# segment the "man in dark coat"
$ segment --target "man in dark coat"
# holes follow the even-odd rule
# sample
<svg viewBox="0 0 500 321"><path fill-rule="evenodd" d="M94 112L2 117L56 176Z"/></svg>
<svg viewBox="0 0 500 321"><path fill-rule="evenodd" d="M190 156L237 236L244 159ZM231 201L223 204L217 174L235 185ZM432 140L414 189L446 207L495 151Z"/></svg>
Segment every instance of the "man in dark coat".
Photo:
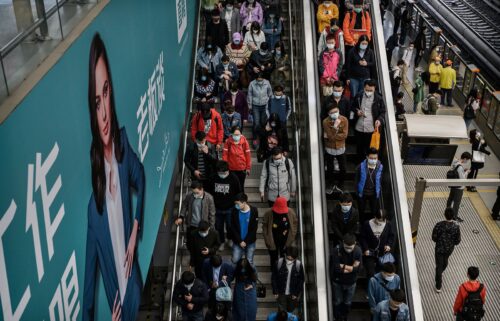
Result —
<svg viewBox="0 0 500 321"><path fill-rule="evenodd" d="M207 23L206 30L206 38L211 37L213 44L217 45L223 52L226 46L229 42L229 34L226 21L221 18L219 9L214 9L211 14L211 21Z"/></svg>
<svg viewBox="0 0 500 321"><path fill-rule="evenodd" d="M181 278L175 285L173 295L173 299L182 310L183 320L203 320L203 307L208 301L208 293L206 285L199 279L195 277L194 273L190 271L184 271Z"/></svg>
<svg viewBox="0 0 500 321"><path fill-rule="evenodd" d="M215 254L220 244L218 232L213 229L207 221L201 221L198 230L191 231L190 262L190 266L194 266L196 275L201 278L202 274L202 266L205 259Z"/></svg>

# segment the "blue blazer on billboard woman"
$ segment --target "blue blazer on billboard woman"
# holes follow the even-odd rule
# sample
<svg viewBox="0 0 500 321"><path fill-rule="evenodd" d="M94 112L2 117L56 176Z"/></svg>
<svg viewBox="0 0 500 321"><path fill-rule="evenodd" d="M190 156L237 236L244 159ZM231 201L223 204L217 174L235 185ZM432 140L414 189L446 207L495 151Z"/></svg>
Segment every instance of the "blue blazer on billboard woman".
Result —
<svg viewBox="0 0 500 321"><path fill-rule="evenodd" d="M93 192L88 205L88 222L83 303L83 321L95 320L96 285L98 278L98 270L101 273L105 292L112 315L112 321L135 321L137 315L141 297L142 285L140 270L135 254L139 227L142 219L145 179L143 166L129 144L125 128L120 129L116 115L109 65L105 48L100 36L96 33L92 42L90 56L89 83L89 107L92 135L91 153L92 182ZM132 187L135 191L137 196L135 215L132 218Z"/></svg>

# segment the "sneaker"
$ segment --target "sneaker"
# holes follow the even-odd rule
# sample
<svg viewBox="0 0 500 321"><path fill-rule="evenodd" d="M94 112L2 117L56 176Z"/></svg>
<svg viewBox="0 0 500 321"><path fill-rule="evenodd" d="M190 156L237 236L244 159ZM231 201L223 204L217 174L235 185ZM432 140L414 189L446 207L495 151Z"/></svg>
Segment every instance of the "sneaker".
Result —
<svg viewBox="0 0 500 321"><path fill-rule="evenodd" d="M218 251L221 252L225 250L225 243L223 243L219 246Z"/></svg>
<svg viewBox="0 0 500 321"><path fill-rule="evenodd" d="M333 187L333 185L329 185L326 189L325 191L327 195L331 195L333 192L334 185Z"/></svg>
<svg viewBox="0 0 500 321"><path fill-rule="evenodd" d="M458 217L457 216L456 221L458 221L460 223L464 221L462 218Z"/></svg>
<svg viewBox="0 0 500 321"><path fill-rule="evenodd" d="M336 186L335 184L332 190L332 193L341 194L343 193L342 188L341 190L338 186L337 188L337 184Z"/></svg>
<svg viewBox="0 0 500 321"><path fill-rule="evenodd" d="M435 292L437 293L441 293L442 291L442 289L440 288L435 287Z"/></svg>

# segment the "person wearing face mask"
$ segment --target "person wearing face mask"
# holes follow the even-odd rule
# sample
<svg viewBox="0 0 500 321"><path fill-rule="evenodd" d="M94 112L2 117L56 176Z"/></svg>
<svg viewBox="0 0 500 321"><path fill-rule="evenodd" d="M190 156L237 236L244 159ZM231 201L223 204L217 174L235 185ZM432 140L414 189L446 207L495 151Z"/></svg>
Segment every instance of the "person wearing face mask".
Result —
<svg viewBox="0 0 500 321"><path fill-rule="evenodd" d="M190 250L192 245L191 238L192 233L198 230L201 221L207 221L212 227L214 224L216 211L213 196L204 191L203 185L201 182L194 180L191 184L191 190L185 197L179 214L176 218L174 223L177 225L186 224L186 241L188 250Z"/></svg>
<svg viewBox="0 0 500 321"><path fill-rule="evenodd" d="M232 260L233 264L237 264L244 255L251 265L254 266L254 261L253 261L256 244L255 244L257 236L258 220L258 209L248 204L248 195L241 193L236 196L231 216L231 233L233 241L232 256Z"/></svg>
<svg viewBox="0 0 500 321"><path fill-rule="evenodd" d="M408 78L407 74L411 63L414 52L414 43L410 42L409 46L404 51L401 60L405 61L404 62L402 73L402 77L403 83L405 85L409 83L407 78Z"/></svg>
<svg viewBox="0 0 500 321"><path fill-rule="evenodd" d="M335 320L342 321L347 321L350 308L354 294L356 290L356 283L361 263L361 249L356 243L356 237L352 234L344 234L343 243L338 245L334 248L330 257L330 277L334 294L334 312Z"/></svg>
<svg viewBox="0 0 500 321"><path fill-rule="evenodd" d="M431 94L435 92L439 89L439 86L443 69L443 68L440 62L441 62L441 57L437 55L433 61L433 63L429 64L429 67L428 71L430 75L429 92Z"/></svg>
<svg viewBox="0 0 500 321"><path fill-rule="evenodd" d="M335 46L335 34L329 34L326 38L326 45L327 47L324 52L320 55L319 64L320 84L323 89L323 95L327 96L331 95L331 90L334 82L339 80L340 75L342 68L341 60L342 60L340 53Z"/></svg>
<svg viewBox="0 0 500 321"><path fill-rule="evenodd" d="M392 64L392 60L394 49L399 46L398 43L399 43L400 33L398 32L394 32L388 39L386 42L386 53L388 61L389 66L390 65Z"/></svg>
<svg viewBox="0 0 500 321"><path fill-rule="evenodd" d="M399 40L399 45L404 46L406 39L408 30L410 29L411 25L412 18L407 4L404 0L401 4L402 8L401 21L401 36Z"/></svg>
<svg viewBox="0 0 500 321"><path fill-rule="evenodd" d="M330 106L327 119L326 117L322 122L325 153L325 164L327 168L326 177L327 184L326 189L326 194L332 194L334 190L342 190L344 183L344 179L346 168L346 160L345 153L346 147L345 142L347 138L349 126L347 118L341 115L338 107L335 103ZM338 169L335 171L335 160L338 164Z"/></svg>
<svg viewBox="0 0 500 321"><path fill-rule="evenodd" d="M244 87L248 87L248 75L246 71L246 66L252 52L244 42L243 44L240 33L237 32L232 35L232 42L225 47L225 54L229 57L231 62L235 63L238 69L240 76L239 78L240 86Z"/></svg>
<svg viewBox="0 0 500 321"><path fill-rule="evenodd" d="M376 306L375 311L373 315L373 321L410 321L410 317L409 308L404 302L405 298L405 294L403 290L399 289L390 293L390 299L382 301Z"/></svg>
<svg viewBox="0 0 500 321"><path fill-rule="evenodd" d="M199 110L193 117L191 123L191 136L192 140L195 140L195 136L198 131L202 131L206 133L206 141L212 145L216 147L216 151L219 152L222 146L224 134L224 129L222 124L222 120L220 115L209 103L205 103L199 106Z"/></svg>
<svg viewBox="0 0 500 321"><path fill-rule="evenodd" d="M249 62L247 65L247 71L251 79L255 79L260 72L265 79L270 79L270 76L275 67L275 63L273 54L269 49L269 45L266 41L260 44L260 50L253 51L251 55Z"/></svg>
<svg viewBox="0 0 500 321"><path fill-rule="evenodd" d="M476 117L476 112L480 107L480 102L481 98L478 92L477 88L473 88L469 93L469 94L466 100L463 115L467 131L471 123Z"/></svg>
<svg viewBox="0 0 500 321"><path fill-rule="evenodd" d="M181 307L183 321L203 321L203 307L208 301L209 296L207 287L200 279L196 278L194 273L190 271L184 271L179 281L175 285L172 296L176 304Z"/></svg>
<svg viewBox="0 0 500 321"><path fill-rule="evenodd" d="M272 95L272 88L269 81L265 79L263 73L258 73L256 79L251 82L248 88L247 97L248 105L251 112L253 116L253 126L252 131L254 140L253 144L255 149L258 145L258 134L261 128L265 124L266 118L266 107L268 103L269 99Z"/></svg>
<svg viewBox="0 0 500 321"><path fill-rule="evenodd" d="M280 18L277 13L277 9L272 5L266 12L266 17L264 23L262 27L265 35L266 41L269 44L270 48L274 48L276 43L280 40L281 35L282 31L282 23Z"/></svg>
<svg viewBox="0 0 500 321"><path fill-rule="evenodd" d="M413 94L413 112L416 113L419 105L424 99L425 96L424 91L424 85L423 72L422 74L423 69L421 67L417 67L416 69L415 67L415 86L412 90Z"/></svg>
<svg viewBox="0 0 500 321"><path fill-rule="evenodd" d="M224 145L223 152L223 160L228 162L230 172L235 174L238 178L241 186L241 191L244 191L245 181L246 177L250 174L251 164L251 153L250 149L249 144L246 138L242 135L240 127L234 126L231 130L231 136L226 141Z"/></svg>
<svg viewBox="0 0 500 321"><path fill-rule="evenodd" d="M476 179L478 174L479 169L483 168L485 165L485 156L491 155L491 152L487 150L487 143L481 135L481 132L477 131L477 129L474 129L469 132L469 141L471 144L473 157L471 161L470 171L467 177L469 179ZM477 192L477 189L473 186L468 186L466 191L473 192Z"/></svg>
<svg viewBox="0 0 500 321"><path fill-rule="evenodd" d="M355 97L363 88L364 83L371 78L372 68L375 64L375 56L372 49L368 48L369 38L365 35L361 35L358 42L354 48L348 52L346 59L346 69L347 85L349 85L352 97Z"/></svg>
<svg viewBox="0 0 500 321"><path fill-rule="evenodd" d="M190 266L194 267L195 273L201 280L202 274L202 267L204 260L214 255L221 244L219 240L219 236L218 232L213 229L207 221L201 220L199 224L198 229L191 232L190 241L191 239L190 254Z"/></svg>
<svg viewBox="0 0 500 321"><path fill-rule="evenodd" d="M224 94L223 99L224 102L229 101L231 102L231 106L234 108L235 112L241 115L241 120L245 123L247 122L249 113L247 98L244 92L238 88L238 84L233 82L231 85L231 89ZM242 127L242 125L239 126Z"/></svg>
<svg viewBox="0 0 500 321"><path fill-rule="evenodd" d="M275 67L271 75L271 79L270 81L273 86L286 84L290 79L290 57L286 52L284 43L281 41L277 41L274 48L274 53Z"/></svg>
<svg viewBox="0 0 500 321"><path fill-rule="evenodd" d="M330 0L324 0L323 3L318 6L317 15L316 13L318 29L318 33L321 34L330 23L331 19L339 19L339 10L337 4Z"/></svg>
<svg viewBox="0 0 500 321"><path fill-rule="evenodd" d="M219 91L223 97L223 93L231 89L231 84L238 81L239 76L239 72L237 67L235 63L231 62L229 56L225 55L221 58L221 62L216 68L216 78L219 83Z"/></svg>
<svg viewBox="0 0 500 321"><path fill-rule="evenodd" d="M276 113L280 122L282 127L286 127L286 123L291 113L291 105L290 98L284 94L284 89L282 85L276 85L274 88L274 95L271 96L268 102L266 110L266 115L268 119L271 114Z"/></svg>
<svg viewBox="0 0 500 321"><path fill-rule="evenodd" d="M442 90L438 89L432 93L429 93L422 103L422 107L421 108L423 113L429 115L436 115L438 109L439 109L440 105L439 101L442 94Z"/></svg>
<svg viewBox="0 0 500 321"><path fill-rule="evenodd" d="M446 207L453 207L454 213L454 220L459 222L463 222L463 219L458 216L458 212L463 195L464 186L451 186L449 196L447 202ZM465 170L465 164L472 159L472 155L468 152L463 152L460 157L460 159L455 159L452 163L452 167L458 174L458 179L466 179L467 175L470 171L469 169Z"/></svg>
<svg viewBox="0 0 500 321"><path fill-rule="evenodd" d="M235 174L230 172L227 162L223 161L218 161L216 167L217 175L213 175L208 184L207 190L213 197L216 210L215 219L215 228L219 234L219 237L221 244L219 251L223 251L226 240L224 229L224 225L226 225L227 239L227 246L232 248L230 230L232 207L233 209L235 197L242 191L240 183L238 178Z"/></svg>
<svg viewBox="0 0 500 321"><path fill-rule="evenodd" d="M251 23L251 27L249 31L245 34L244 39L244 43L248 46L250 50L254 51L258 51L261 46L261 44L265 42L266 40L264 32L261 29L261 25L256 21L255 21Z"/></svg>
<svg viewBox="0 0 500 321"><path fill-rule="evenodd" d="M184 158L184 162L186 166L189 170L193 179L198 180L205 184L207 179L211 177L215 172L215 164L216 160L215 155L213 148L209 147L206 142L206 135L204 131L198 131L195 135L195 141L188 146Z"/></svg>
<svg viewBox="0 0 500 321"><path fill-rule="evenodd" d="M243 258L236 263L235 272L235 283L233 299L233 319L240 321L255 321L257 316L257 295L256 290L257 274L255 269L247 258Z"/></svg>
<svg viewBox="0 0 500 321"><path fill-rule="evenodd" d="M241 128L243 125L241 115L237 112L236 112L231 100L230 101L229 99L224 101L224 112L222 115L222 121L224 129L224 140L225 140L231 136L231 127L232 129L235 125L236 126Z"/></svg>
<svg viewBox="0 0 500 321"><path fill-rule="evenodd" d="M216 297L216 293L217 289L221 287L230 286L234 278L234 268L232 264L223 260L220 254L215 254L210 257L204 260L202 268L202 274L201 278L208 288L209 290L209 302L208 307L210 311L214 310L218 304L222 304L229 308L230 308L230 302L218 302Z"/></svg>
<svg viewBox="0 0 500 321"><path fill-rule="evenodd" d="M416 36L414 41L416 54L415 53L414 67L418 67L421 60L427 47L427 41L426 37L427 27L424 25L422 25L419 30Z"/></svg>
<svg viewBox="0 0 500 321"><path fill-rule="evenodd" d="M230 310L224 303L220 302L218 302L213 309L211 309L206 313L204 321L231 321L233 320L231 311Z"/></svg>
<svg viewBox="0 0 500 321"><path fill-rule="evenodd" d="M371 40L371 20L369 12L363 8L363 0L353 0L354 7L352 12L346 12L343 22L343 29L346 48L346 52L349 52L348 47L353 47L358 43L358 39L363 35L366 35Z"/></svg>
<svg viewBox="0 0 500 321"><path fill-rule="evenodd" d="M330 220L330 225L333 231L333 237L334 245L341 244L345 234L354 234L358 232L359 216L358 210L352 206L353 199L350 193L344 192L340 198L340 202L336 204L335 208L331 214L329 214Z"/></svg>
<svg viewBox="0 0 500 321"><path fill-rule="evenodd" d="M278 197L272 208L264 214L263 222L262 226L264 241L269 252L270 258L270 267L275 268L279 258L284 257L286 249L290 247L295 241L297 233L298 224L296 212L287 206L287 200L282 197Z"/></svg>
<svg viewBox="0 0 500 321"><path fill-rule="evenodd" d="M379 258L383 256L383 255L392 251L394 245L395 237L391 222L386 217L386 212L383 210L378 210L373 218L364 222L361 229L360 242L361 248L363 252L363 264L365 268L367 277L370 278L375 274L377 268L379 268Z"/></svg>
<svg viewBox="0 0 500 321"><path fill-rule="evenodd" d="M372 80L365 81L364 91L362 91L353 99L351 107L351 118L354 125L358 157L361 161L368 153L372 134L377 129L381 132L381 127L384 123L386 112L386 107L382 97L376 90L376 81L371 79Z"/></svg>
<svg viewBox="0 0 500 321"><path fill-rule="evenodd" d="M217 84L212 78L207 70L202 69L198 78L195 83L194 92L194 97L193 101L196 103L207 103L211 104L215 103L216 94L217 90Z"/></svg>
<svg viewBox="0 0 500 321"><path fill-rule="evenodd" d="M272 152L272 156L268 159L265 162L261 172L259 189L261 197L261 201L264 201L265 193L267 189L267 197L270 208L274 203L279 196L286 198L288 202L291 197L295 197L296 187L296 177L294 164L291 160L283 155L283 150L279 147L275 147Z"/></svg>
<svg viewBox="0 0 500 321"><path fill-rule="evenodd" d="M385 300L390 300L390 293L395 290L400 289L400 277L396 273L396 268L394 264L390 263L383 263L381 272L376 274L369 280L367 293L368 297L368 301L372 315L374 315L377 304Z"/></svg>
<svg viewBox="0 0 500 321"><path fill-rule="evenodd" d="M441 97L441 105L445 105L449 107L453 107L452 98L452 94L453 90L456 85L456 72L452 65L453 65L453 61L448 59L446 62L446 66L442 69L439 86L443 94Z"/></svg>
<svg viewBox="0 0 500 321"><path fill-rule="evenodd" d="M278 309L293 313L299 306L299 297L303 294L304 286L304 270L302 264L298 258L298 248L294 246L289 246L286 251L286 257L278 260L274 269L272 269L272 275L271 279L274 297L278 300Z"/></svg>
<svg viewBox="0 0 500 321"><path fill-rule="evenodd" d="M241 23L239 11L234 7L234 0L226 0L224 8L222 11L221 16L227 24L228 32L229 35L233 35L235 33L239 33L241 30ZM228 41L229 43L229 38Z"/></svg>
<svg viewBox="0 0 500 321"><path fill-rule="evenodd" d="M268 14L269 10L273 10L275 11L277 16L279 17L281 15L282 11L281 4L281 0L261 0L259 1L262 7L263 7L264 15Z"/></svg>
<svg viewBox="0 0 500 321"><path fill-rule="evenodd" d="M211 37L207 37L205 42L205 46L198 49L197 54L197 65L202 69L206 70L210 75L214 75L216 66L221 63L220 62L223 54L220 48L213 43Z"/></svg>
<svg viewBox="0 0 500 321"><path fill-rule="evenodd" d="M395 98L395 112L396 120L401 121L405 120L404 119L404 115L406 112L405 107L403 102L404 94L403 92L398 92Z"/></svg>
<svg viewBox="0 0 500 321"><path fill-rule="evenodd" d="M272 152L275 147L279 147L283 150L283 154L287 157L289 150L289 141L288 137L287 128L280 122L278 114L274 113L271 113L267 122L260 132L259 137L259 146L257 150L257 158L258 162L262 162L268 159L272 154Z"/></svg>
<svg viewBox="0 0 500 321"><path fill-rule="evenodd" d="M329 25L325 27L325 28L321 33L318 42L317 46L318 54L318 58L320 58L322 53L327 49L327 44L326 39L328 35L333 34L335 41L335 48L339 53L341 58L340 62L342 66L345 62L345 51L344 38L344 34L342 30L339 26L339 19L331 19Z"/></svg>
<svg viewBox="0 0 500 321"><path fill-rule="evenodd" d="M256 30L253 26L259 26L259 31L263 21L263 10L261 4L255 0L247 0L242 3L240 10L240 19L242 23L243 29L243 33L246 37L247 30L249 32L253 32Z"/></svg>
<svg viewBox="0 0 500 321"><path fill-rule="evenodd" d="M206 37L211 37L214 45L221 49L224 48L230 42L229 37L229 33L226 21L221 18L221 14L219 9L213 9L211 15L211 21L207 22L206 29Z"/></svg>
<svg viewBox="0 0 500 321"><path fill-rule="evenodd" d="M379 201L381 194L381 186L383 166L378 159L378 151L371 147L366 158L356 169L355 183L357 188L358 206L361 220L359 221L363 222L370 217L374 217L379 211ZM371 213L368 217L365 212L366 206L366 202L369 202Z"/></svg>
<svg viewBox="0 0 500 321"><path fill-rule="evenodd" d="M342 81L334 81L333 84L333 90L331 95L325 98L322 109L321 115L321 119L325 119L328 115L331 107L334 103L339 109L340 115L345 117L349 117L350 111L350 103L348 99L344 94L344 85Z"/></svg>

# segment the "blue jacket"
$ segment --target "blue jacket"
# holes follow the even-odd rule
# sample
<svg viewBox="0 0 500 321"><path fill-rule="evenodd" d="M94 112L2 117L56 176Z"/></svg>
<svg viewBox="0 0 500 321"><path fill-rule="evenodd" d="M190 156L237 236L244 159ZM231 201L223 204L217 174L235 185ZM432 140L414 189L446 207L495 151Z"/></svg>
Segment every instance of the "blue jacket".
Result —
<svg viewBox="0 0 500 321"><path fill-rule="evenodd" d="M219 287L224 286L224 283L222 282L222 278L225 274L227 277L227 282L229 286L234 278L234 269L232 265L228 263L223 261L223 262L220 268L219 275ZM210 259L208 258L203 262L202 271L202 279L209 289L213 279L213 267L210 263Z"/></svg>
<svg viewBox="0 0 500 321"><path fill-rule="evenodd" d="M268 102L266 112L268 118L273 113L277 113L279 117L280 122L284 124L287 120L291 112L291 105L290 100L288 96L284 95L280 98L278 98L274 95L272 95Z"/></svg>
<svg viewBox="0 0 500 321"><path fill-rule="evenodd" d="M369 305L371 310L374 311L378 303L382 301L390 299L390 293L381 285L384 284L387 289L391 290L400 289L400 278L396 273L393 280L389 282L384 279L381 272L379 272L372 277L369 281L368 288L368 299Z"/></svg>
<svg viewBox="0 0 500 321"><path fill-rule="evenodd" d="M375 312L373 316L373 321L391 321L391 315L389 309L389 300L384 300L378 304L375 310ZM403 302L399 308L399 311L397 316L396 321L410 321L409 310L408 306L404 303Z"/></svg>
<svg viewBox="0 0 500 321"><path fill-rule="evenodd" d="M277 312L273 312L268 316L267 321L276 321L277 319ZM288 313L288 316L287 321L299 321L298 317L291 313Z"/></svg>
<svg viewBox="0 0 500 321"><path fill-rule="evenodd" d="M83 301L83 321L94 320L94 315L96 295L96 286L98 278L97 270L100 271L110 311L112 311L115 296L118 290L118 278L117 278L112 244L108 222L108 216L106 204L104 202L102 214L98 212L94 194L92 193L88 206L88 220ZM129 144L125 130L123 127L120 131L123 154L122 161L118 163L118 170L121 192L125 241L125 246L128 246L134 218L138 221L140 227L142 219L145 179L143 166ZM121 321L135 321L141 299L142 283L140 271L136 256L133 265L131 275L128 280L125 298L122 300ZM135 189L137 197L135 216L132 217L131 187Z"/></svg>
<svg viewBox="0 0 500 321"><path fill-rule="evenodd" d="M221 116L223 126L224 130L224 138L228 138L231 134L231 129L233 126L237 126L241 128L243 128L242 119L241 115L237 112L234 112L233 116L226 115L228 114L224 112Z"/></svg>
<svg viewBox="0 0 500 321"><path fill-rule="evenodd" d="M358 196L362 198L365 184L367 177L367 160L365 159L358 167L356 175L357 188ZM383 166L379 160L376 166L375 186L375 190L377 198L381 197L380 196L381 188L381 181Z"/></svg>
<svg viewBox="0 0 500 321"><path fill-rule="evenodd" d="M239 77L239 71L235 63L233 62L229 62L228 69L228 70L231 74L232 81L237 81ZM220 81L225 70L223 65L222 62L216 66L216 72L217 80Z"/></svg>

